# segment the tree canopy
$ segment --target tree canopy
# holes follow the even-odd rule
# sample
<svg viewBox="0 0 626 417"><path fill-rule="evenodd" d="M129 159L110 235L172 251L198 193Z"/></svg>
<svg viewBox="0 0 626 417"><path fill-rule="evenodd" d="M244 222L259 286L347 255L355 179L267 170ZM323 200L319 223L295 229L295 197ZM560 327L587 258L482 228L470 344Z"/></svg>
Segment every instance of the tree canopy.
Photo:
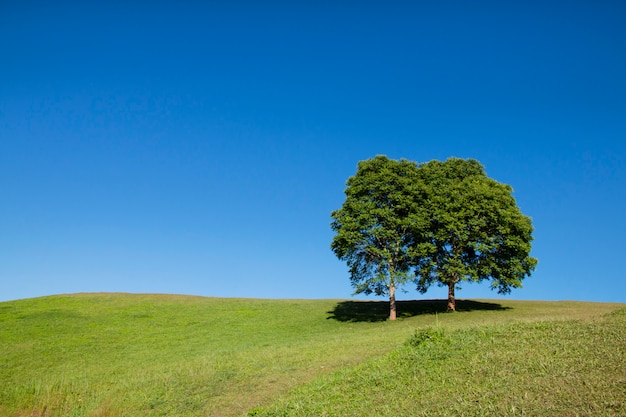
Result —
<svg viewBox="0 0 626 417"><path fill-rule="evenodd" d="M512 188L487 177L481 164L477 160L452 158L444 162L436 161L419 164L406 160L393 160L381 155L358 163L356 174L347 180L346 199L340 209L333 212L331 227L336 233L330 246L339 259L347 262L355 293L389 295L391 320L396 318L395 292L398 287L413 281L420 292L425 292L433 284L448 287L448 310L455 310L455 290L460 283L491 280L491 288L507 294L513 288L521 287L522 281L535 267L537 260L529 256L532 238L531 220L520 212L512 195Z"/></svg>

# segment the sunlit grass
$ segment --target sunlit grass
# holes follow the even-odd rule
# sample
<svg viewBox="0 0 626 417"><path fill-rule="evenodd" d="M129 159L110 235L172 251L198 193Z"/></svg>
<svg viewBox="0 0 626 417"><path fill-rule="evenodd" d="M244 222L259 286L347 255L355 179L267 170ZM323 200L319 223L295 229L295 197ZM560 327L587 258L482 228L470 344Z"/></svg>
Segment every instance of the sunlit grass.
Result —
<svg viewBox="0 0 626 417"><path fill-rule="evenodd" d="M439 416L626 416L626 310L615 313L589 321L543 321L485 325L450 331L439 328L419 331L403 346L386 355L320 378L270 406L251 410L250 416Z"/></svg>
<svg viewBox="0 0 626 417"><path fill-rule="evenodd" d="M590 319L624 306L617 304L525 302L460 302L461 313L439 314L445 307L445 302L405 302L399 304L401 319L396 322L385 321L387 303L365 303L334 300L275 300L227 299L161 295L81 294L49 297L0 303L0 416L197 416L201 415L240 416L257 407L268 406L294 389L341 375L400 348L416 329L438 325L450 330L497 323L501 326L520 321Z"/></svg>

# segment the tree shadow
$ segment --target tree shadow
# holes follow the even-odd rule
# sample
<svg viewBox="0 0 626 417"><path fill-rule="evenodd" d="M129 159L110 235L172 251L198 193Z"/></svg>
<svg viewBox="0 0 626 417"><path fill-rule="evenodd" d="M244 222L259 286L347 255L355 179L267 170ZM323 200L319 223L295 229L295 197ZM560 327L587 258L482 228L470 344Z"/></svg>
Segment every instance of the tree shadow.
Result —
<svg viewBox="0 0 626 417"><path fill-rule="evenodd" d="M327 318L343 322L378 322L387 320L389 317L389 301L342 301L337 304L334 309L328 312L329 317ZM447 300L443 299L436 300L425 300L397 301L397 318L404 318L428 314L445 313L447 309ZM470 300L460 300L456 299L456 306L457 312L466 312L476 310L507 310L511 307L504 307L499 303L482 302Z"/></svg>

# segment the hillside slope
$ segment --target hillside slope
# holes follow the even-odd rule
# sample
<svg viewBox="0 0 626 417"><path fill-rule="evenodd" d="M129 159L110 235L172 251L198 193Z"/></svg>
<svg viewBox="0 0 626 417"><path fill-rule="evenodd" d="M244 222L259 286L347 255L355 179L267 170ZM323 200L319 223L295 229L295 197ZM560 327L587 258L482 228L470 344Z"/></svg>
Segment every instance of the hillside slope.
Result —
<svg viewBox="0 0 626 417"><path fill-rule="evenodd" d="M394 323L385 321L387 304L382 302L363 302L340 300L275 300L231 299L162 295L109 294L75 294L5 302L0 306L0 416L63 416L199 416L239 416L256 407L265 406L284 396L291 390L342 370L348 370L398 349L418 329L437 324L451 331L474 326L552 320L590 320L625 306L620 304L561 302L483 301L460 301L460 313L439 314L445 307L445 301L402 302L399 306L400 320Z"/></svg>
<svg viewBox="0 0 626 417"><path fill-rule="evenodd" d="M265 416L378 416L382 417L511 416L590 416L619 417L626 416L626 310L620 310L588 321L574 320L555 320L484 325L451 331L435 328L421 329L404 345L383 356L321 378L294 391L273 405L252 410L249 415L258 417Z"/></svg>

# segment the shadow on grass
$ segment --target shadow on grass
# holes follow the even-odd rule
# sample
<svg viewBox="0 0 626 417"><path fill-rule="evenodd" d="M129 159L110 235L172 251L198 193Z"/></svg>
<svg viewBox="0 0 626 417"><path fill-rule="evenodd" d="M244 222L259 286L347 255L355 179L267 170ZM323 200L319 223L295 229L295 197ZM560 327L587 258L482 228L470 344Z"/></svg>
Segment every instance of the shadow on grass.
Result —
<svg viewBox="0 0 626 417"><path fill-rule="evenodd" d="M343 301L338 303L334 309L330 311L328 319L331 319L343 322L376 322L388 320L389 314L389 301ZM435 300L397 301L397 318L403 318L426 314L445 313L447 308L447 299ZM476 310L506 310L510 307L503 307L501 304L457 299L456 304L457 312L464 312Z"/></svg>

